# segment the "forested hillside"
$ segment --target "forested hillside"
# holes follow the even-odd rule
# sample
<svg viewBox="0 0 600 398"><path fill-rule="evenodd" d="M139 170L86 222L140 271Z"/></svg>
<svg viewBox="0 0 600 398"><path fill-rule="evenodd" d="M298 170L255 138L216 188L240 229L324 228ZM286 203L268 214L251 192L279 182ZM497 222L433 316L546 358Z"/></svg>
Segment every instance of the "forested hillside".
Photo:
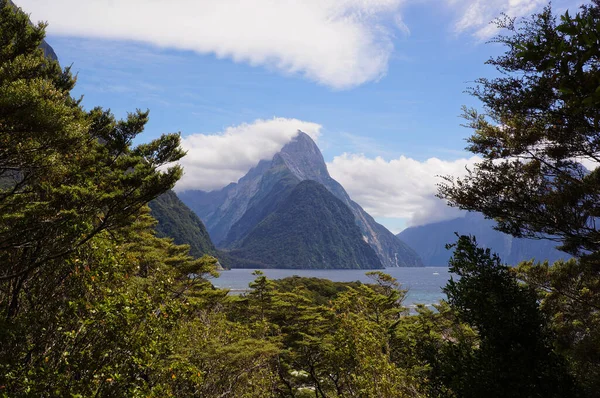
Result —
<svg viewBox="0 0 600 398"><path fill-rule="evenodd" d="M186 248L156 235L148 203L169 192L183 173L176 162L184 156L179 134L167 134L145 143L142 138L150 113L137 110L121 120L102 108L85 109L72 94L76 79L43 51L44 25L32 25L27 15L4 0L0 0L0 289L0 397L207 397L250 398L259 397L506 398L596 398L600 387L600 231L596 227L600 194L600 169L579 174L581 157L597 164L600 157L600 67L600 1L581 7L578 14L555 17L550 7L523 22L503 21L508 34L497 39L507 53L488 61L504 73L493 79L480 79L472 93L484 104L485 116L474 110L465 110L473 132L468 148L485 159L464 178L447 177L438 194L452 205L492 217L500 229L513 236L554 236L573 259L554 263L522 262L516 269L503 265L502 259L467 236L457 238L449 265L454 276L443 289L448 298L431 309L420 305L412 315L402 304L406 292L397 280L381 272L368 272L373 283L341 283L296 277L273 282L257 271L249 292L236 297L211 286L216 260L210 256L194 259ZM351 229L351 209L321 184L309 181L296 185L296 196L274 206L300 212L303 217L341 217L339 228ZM285 215L274 212L258 225L285 235ZM304 208L318 196L326 205L313 215Z"/></svg>
<svg viewBox="0 0 600 398"><path fill-rule="evenodd" d="M364 240L350 210L324 187L315 181L307 180L298 184L277 207L274 211L258 224L242 242L238 248L227 254L237 259L238 266L244 265L249 268L321 268L340 269L383 268L374 250Z"/></svg>
<svg viewBox="0 0 600 398"><path fill-rule="evenodd" d="M190 246L190 255L198 258L208 254L209 255L215 256L217 252L203 223L177 196L174 191L168 191L149 203L151 214L157 221L156 230L156 236L163 238L172 238L175 244L182 245L186 244Z"/></svg>

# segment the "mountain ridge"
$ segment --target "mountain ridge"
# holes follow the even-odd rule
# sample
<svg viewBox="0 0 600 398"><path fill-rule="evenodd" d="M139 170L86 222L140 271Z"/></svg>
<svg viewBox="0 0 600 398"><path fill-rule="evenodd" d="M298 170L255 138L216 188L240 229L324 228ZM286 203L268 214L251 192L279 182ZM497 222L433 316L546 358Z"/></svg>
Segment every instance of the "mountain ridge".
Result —
<svg viewBox="0 0 600 398"><path fill-rule="evenodd" d="M302 179L310 179L321 183L339 199L343 201L352 211L358 225L366 240L374 249L385 267L412 266L421 266L422 262L416 252L407 244L396 237L383 226L378 223L357 203L353 201L342 186L329 175L323 156L315 143L306 133L300 131L298 135L280 151L292 171L297 170L297 176ZM296 156L300 151L302 163L296 161ZM312 168L300 167L307 164L313 164ZM307 154L313 155L311 159L307 158ZM317 172L306 173L314 170ZM402 257L400 262L398 256Z"/></svg>
<svg viewBox="0 0 600 398"><path fill-rule="evenodd" d="M335 197L340 200L350 209L363 238L375 251L383 267L412 266L422 266L422 262L417 253L378 223L355 202L349 196L342 186L329 175L323 156L313 140L306 133L300 132L273 157L271 161L262 160L236 183L233 183L218 191L185 191L180 193L180 197L204 222L217 247L224 247L232 249L238 246L242 237L260 222L268 212L273 210L278 200L271 197L271 203L266 203L273 188L284 179L288 182L279 187L283 196L294 185L306 180L316 181L322 185Z"/></svg>
<svg viewBox="0 0 600 398"><path fill-rule="evenodd" d="M245 237L238 248L228 252L229 256L237 260L237 265L252 267L259 265L263 268L336 269L381 269L382 265L375 251L362 238L359 228L354 222L354 216L348 207L340 200L333 195L321 184L312 180L305 180L295 185L287 197Z"/></svg>
<svg viewBox="0 0 600 398"><path fill-rule="evenodd" d="M456 242L456 233L463 235L474 235L481 246L489 248L498 254L504 263L511 265L515 265L522 261L534 259L538 261L549 260L551 263L559 259L569 259L569 255L556 249L554 242L547 240L539 240L516 238L493 229L495 221L486 219L480 213L467 213L465 217L408 228L401 232L397 236L412 246L420 255L426 266L446 266L453 251L444 249L446 244Z"/></svg>
<svg viewBox="0 0 600 398"><path fill-rule="evenodd" d="M175 192L171 191L167 191L149 203L151 214L157 221L157 225L155 226L156 236L171 238L177 244L186 244L190 246L190 255L197 258L201 257L206 254L214 256L217 256L217 252L204 225L194 212L189 209L177 196Z"/></svg>

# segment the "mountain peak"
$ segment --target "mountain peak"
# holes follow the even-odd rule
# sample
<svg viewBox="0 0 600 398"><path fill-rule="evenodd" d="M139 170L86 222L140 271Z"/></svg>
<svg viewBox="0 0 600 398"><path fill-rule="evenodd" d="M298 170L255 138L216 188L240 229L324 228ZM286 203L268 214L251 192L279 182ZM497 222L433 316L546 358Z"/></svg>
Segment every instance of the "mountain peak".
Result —
<svg viewBox="0 0 600 398"><path fill-rule="evenodd" d="M317 183L323 188L314 191L328 191L350 210L362 239L374 250L381 264L387 267L410 266L422 266L421 258L414 251L377 222L356 203L352 201L345 189L329 175L325 161L318 147L310 136L299 130L297 135L280 150L269 162L263 161L253 169L234 186L226 191L218 192L209 196L215 200L213 204L205 204L200 200L192 200L187 196L182 196L205 222L213 241L218 245L223 245L233 250L249 250L250 247L242 248L252 234L265 231L262 224L268 218L286 201L300 192L294 190L296 186L309 187ZM314 220L310 213L298 215L299 219L289 219L288 228L294 222L304 222L301 220ZM286 246L281 244L279 240L271 235L270 243L283 250L287 250ZM307 203L303 202L297 208L301 208ZM322 197L323 202L331 202ZM315 181L303 184L307 180Z"/></svg>
<svg viewBox="0 0 600 398"><path fill-rule="evenodd" d="M313 144L311 145L316 145L313 139L306 133L301 130L299 130L298 129L297 134L294 138L294 140L303 141L309 143Z"/></svg>
<svg viewBox="0 0 600 398"><path fill-rule="evenodd" d="M286 153L295 153L299 151L306 152L313 154L320 154L320 150L314 141L309 135L302 131L298 129L297 135L293 137L291 141L286 144L282 149L281 152Z"/></svg>
<svg viewBox="0 0 600 398"><path fill-rule="evenodd" d="M293 174L297 176L300 180L315 180L319 181L323 176L328 176L328 174L324 159L317 145L309 135L299 130L297 135L288 144L287 143L277 155L283 160Z"/></svg>

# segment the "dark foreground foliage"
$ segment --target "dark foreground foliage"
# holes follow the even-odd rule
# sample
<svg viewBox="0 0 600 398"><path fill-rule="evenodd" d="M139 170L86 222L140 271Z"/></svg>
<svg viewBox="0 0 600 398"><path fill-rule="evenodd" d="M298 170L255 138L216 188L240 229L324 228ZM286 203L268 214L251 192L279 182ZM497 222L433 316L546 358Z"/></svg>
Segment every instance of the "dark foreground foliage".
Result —
<svg viewBox="0 0 600 398"><path fill-rule="evenodd" d="M595 396L600 390L600 238L597 221L600 213L600 49L600 1L592 0L575 14L554 15L550 5L541 13L519 23L507 18L499 22L508 34L497 39L506 49L506 53L487 62L503 73L496 79L479 79L476 87L469 91L484 104L484 112L465 109L466 125L474 130L467 148L484 159L463 179L446 178L446 182L440 186L439 194L454 206L483 213L487 217L496 221L498 229L514 236L552 239L561 245L561 249L575 256L572 260L553 264L529 262L518 267L519 278L538 294L542 310L553 333L553 346L568 359L568 367L586 396Z"/></svg>
<svg viewBox="0 0 600 398"><path fill-rule="evenodd" d="M499 217L507 229L526 214L517 207L539 201L535 219L522 221L528 230L556 234L573 253L586 249L585 257L554 265L527 263L515 270L504 267L499 258L476 246L472 238L460 237L450 266L461 279L451 281L446 288L448 300L431 309L420 306L412 316L402 304L405 292L394 278L380 272L369 273L373 283L338 284L323 280L294 278L272 282L258 272L248 294L234 297L212 287L206 276L214 274L215 258L188 256L189 248L157 236L147 203L171 189L181 174L180 167L164 168L183 156L178 134L169 134L147 144L134 146L131 141L143 131L149 113L137 111L120 121L99 107L86 112L70 94L76 80L40 49L44 33L43 25L31 26L26 15L0 0L0 397L482 397L594 397L600 386L599 362L600 286L594 245L595 230L566 227L569 233L541 228L539 213L545 211L545 226L558 227L552 213L559 208L561 217L595 214L592 204L566 206L562 188L585 187L584 198L593 197L594 178L583 176L576 185L565 185L565 174L539 181L555 184L545 195L557 190L557 203L535 194L501 214L493 212L495 190L481 196L490 217ZM524 32L538 35L537 25L574 37L592 32L599 4L594 3L575 18L568 17L556 28L544 13ZM589 63L561 89L567 97L597 64ZM589 122L594 98L572 105ZM449 185L443 193L466 209L479 201L464 202ZM482 121L479 130L502 134L521 130L495 129ZM507 127L526 119L508 115L501 120ZM534 61L539 46L519 50Z"/></svg>

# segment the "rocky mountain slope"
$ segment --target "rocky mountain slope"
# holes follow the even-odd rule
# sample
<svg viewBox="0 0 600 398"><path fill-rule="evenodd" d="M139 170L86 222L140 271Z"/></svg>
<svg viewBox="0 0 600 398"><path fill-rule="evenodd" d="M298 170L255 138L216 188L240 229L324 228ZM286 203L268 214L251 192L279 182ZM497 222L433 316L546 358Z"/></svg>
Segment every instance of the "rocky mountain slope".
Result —
<svg viewBox="0 0 600 398"><path fill-rule="evenodd" d="M229 185L221 190L208 192L200 191L181 192L180 197L204 222L216 246L232 249L239 248L243 241L257 225L276 209L280 202L284 200L294 187L302 181L308 180L317 182L323 186L334 196L347 206L352 213L364 241L372 247L384 267L410 266L422 266L421 260L414 250L398 239L384 227L379 224L356 203L352 201L342 186L329 175L322 155L316 144L307 134L299 132L297 136L269 161L263 160L236 183Z"/></svg>
<svg viewBox="0 0 600 398"><path fill-rule="evenodd" d="M280 268L304 268L358 269L381 268L381 262L372 248L365 242L350 210L345 204L334 196L322 185L315 181L305 180L296 185L285 199L280 202L273 211L256 226L240 244L238 248L229 252L234 263L241 267Z"/></svg>
<svg viewBox="0 0 600 398"><path fill-rule="evenodd" d="M445 245L456 241L455 233L470 235L474 235L480 245L488 248L500 255L503 262L511 265L515 265L522 261L534 259L539 261L548 260L553 262L559 259L567 259L571 256L557 250L555 242L544 240L518 239L502 233L493 229L494 224L493 220L486 220L480 213L469 213L464 217L422 226L408 228L397 235L401 239L415 249L423 260L426 266L446 266L452 253L450 250L445 249Z"/></svg>

